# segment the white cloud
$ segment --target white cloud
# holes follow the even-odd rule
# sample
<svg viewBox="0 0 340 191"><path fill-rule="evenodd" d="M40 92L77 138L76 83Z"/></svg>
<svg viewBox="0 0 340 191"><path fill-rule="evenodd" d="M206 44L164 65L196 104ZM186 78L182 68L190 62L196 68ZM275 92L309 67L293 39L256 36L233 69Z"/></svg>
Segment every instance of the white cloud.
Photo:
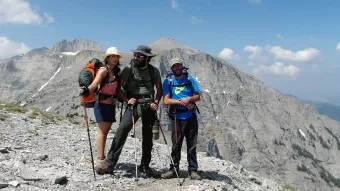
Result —
<svg viewBox="0 0 340 191"><path fill-rule="evenodd" d="M0 35L0 59L3 58L5 58L21 54L27 53L30 49L27 45L21 42L17 42L9 40L7 37L1 37Z"/></svg>
<svg viewBox="0 0 340 191"><path fill-rule="evenodd" d="M258 4L262 3L262 0L248 0L249 3L254 4Z"/></svg>
<svg viewBox="0 0 340 191"><path fill-rule="evenodd" d="M340 42L339 42L336 47L336 50L340 51Z"/></svg>
<svg viewBox="0 0 340 191"><path fill-rule="evenodd" d="M283 63L279 62L274 63L276 64L270 65L261 65L253 69L253 73L258 76L262 74L272 74L276 75L287 76L292 78L295 79L295 78L298 74L300 71L301 70L297 67L293 65L291 65L285 66Z"/></svg>
<svg viewBox="0 0 340 191"><path fill-rule="evenodd" d="M54 18L49 14L45 12L44 11L44 15L47 23L53 23L54 22Z"/></svg>
<svg viewBox="0 0 340 191"><path fill-rule="evenodd" d="M307 62L313 60L319 56L320 52L318 49L313 48L309 48L295 52L292 51L287 49L284 49L279 46L275 46L273 47L269 47L269 52L270 52L274 55L277 60L295 61L302 62Z"/></svg>
<svg viewBox="0 0 340 191"><path fill-rule="evenodd" d="M240 60L241 58L238 54L234 53L234 51L233 50L228 48L225 48L217 55L221 58L227 60Z"/></svg>
<svg viewBox="0 0 340 191"><path fill-rule="evenodd" d="M260 56L262 52L262 48L258 46L255 46L247 45L244 49L245 52L248 52L252 54L249 56L249 59L253 59L258 57Z"/></svg>
<svg viewBox="0 0 340 191"><path fill-rule="evenodd" d="M193 24L198 24L203 22L203 20L201 17L200 19L194 16L191 16L191 20Z"/></svg>
<svg viewBox="0 0 340 191"><path fill-rule="evenodd" d="M30 3L25 0L0 0L0 24L3 23L16 23L31 24L33 23L40 24L43 22L43 18L34 10L31 7ZM47 23L50 23L54 21L53 17L46 13L44 13Z"/></svg>
<svg viewBox="0 0 340 191"><path fill-rule="evenodd" d="M177 0L171 0L171 7L174 9L178 8L179 4L178 4Z"/></svg>

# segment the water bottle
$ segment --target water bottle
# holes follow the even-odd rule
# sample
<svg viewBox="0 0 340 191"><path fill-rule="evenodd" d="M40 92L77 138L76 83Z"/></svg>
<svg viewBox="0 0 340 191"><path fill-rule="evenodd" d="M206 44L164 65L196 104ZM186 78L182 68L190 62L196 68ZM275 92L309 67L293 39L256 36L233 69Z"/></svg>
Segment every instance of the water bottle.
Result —
<svg viewBox="0 0 340 191"><path fill-rule="evenodd" d="M156 118L153 125L152 129L153 137L154 140L158 140L159 139L159 135L160 123L159 119Z"/></svg>

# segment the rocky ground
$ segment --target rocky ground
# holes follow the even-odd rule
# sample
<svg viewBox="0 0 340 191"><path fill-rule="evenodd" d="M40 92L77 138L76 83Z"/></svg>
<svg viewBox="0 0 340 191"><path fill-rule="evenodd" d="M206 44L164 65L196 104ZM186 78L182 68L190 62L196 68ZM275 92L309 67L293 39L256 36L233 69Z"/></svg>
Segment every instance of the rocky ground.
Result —
<svg viewBox="0 0 340 191"><path fill-rule="evenodd" d="M4 104L1 104L0 115L0 190L164 190L270 190L283 190L282 186L274 181L261 177L256 174L230 162L211 157L207 157L205 153L198 153L199 167L203 180L195 181L187 179L186 165L186 153L182 152L180 178L167 180L150 178L140 175L138 183L135 179L134 144L134 139L129 137L124 147L117 169L113 175L97 175L95 181L93 176L87 132L83 124L75 124L65 118L39 110ZM153 151L152 168L159 173L166 171L169 165L168 152L170 148L160 143L155 143ZM90 128L91 139L94 155L95 153L95 142L96 128L93 124ZM141 154L141 141L137 140L137 154L139 162ZM110 133L107 143L109 145L114 135Z"/></svg>

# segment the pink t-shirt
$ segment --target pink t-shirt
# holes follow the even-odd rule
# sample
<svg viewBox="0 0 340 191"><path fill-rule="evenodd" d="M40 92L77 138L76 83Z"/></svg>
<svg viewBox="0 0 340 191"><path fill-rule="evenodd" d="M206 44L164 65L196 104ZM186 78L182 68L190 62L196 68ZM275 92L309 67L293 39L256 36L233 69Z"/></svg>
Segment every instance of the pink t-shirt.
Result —
<svg viewBox="0 0 340 191"><path fill-rule="evenodd" d="M115 77L112 71L107 71L109 72L109 76L108 83L104 84L103 88L102 86L99 92L104 94L111 95L116 95L117 85L118 87L118 82ZM113 103L113 98L111 97L104 100L101 100L99 101L100 103L111 104Z"/></svg>

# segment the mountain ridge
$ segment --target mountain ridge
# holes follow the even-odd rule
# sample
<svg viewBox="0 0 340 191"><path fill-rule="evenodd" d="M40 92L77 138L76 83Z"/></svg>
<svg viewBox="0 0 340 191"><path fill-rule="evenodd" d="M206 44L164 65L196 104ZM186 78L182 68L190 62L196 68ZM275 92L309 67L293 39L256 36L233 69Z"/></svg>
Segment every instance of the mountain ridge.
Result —
<svg viewBox="0 0 340 191"><path fill-rule="evenodd" d="M302 103L313 106L319 114L325 115L334 120L339 121L340 121L340 106L339 106L335 104L318 101L309 100L303 99L293 95L288 94L288 96L291 96L301 101L301 103Z"/></svg>
<svg viewBox="0 0 340 191"><path fill-rule="evenodd" d="M100 52L103 52L104 50L102 46L96 42L91 40L81 39L74 39L70 41L68 41L65 39L62 40L53 44L51 48L49 49L50 53L55 54L53 53L71 52L75 52L85 50L92 50Z"/></svg>
<svg viewBox="0 0 340 191"><path fill-rule="evenodd" d="M151 60L151 64L160 69L163 80L169 67L168 61L173 57L180 57L189 69L190 74L196 78L201 89L201 101L197 103L202 114L198 116L200 125L198 150L206 152L210 155L242 165L247 169L258 172L262 176L269 177L295 186L299 189L335 190L339 187L337 183L340 176L340 155L339 148L340 126L338 122L316 113L315 108L302 104L297 100L268 87L264 83L236 68L232 64L200 51L195 51L180 44L179 48L164 46L159 54ZM52 55L38 53L13 59L11 68L16 68L17 72L11 72L11 77L6 76L0 84L0 99L25 104L31 106L38 106L63 115L72 116L76 119L82 119L82 111L79 105L79 98L77 94L77 76L82 66L94 57L102 59L103 52L87 50L72 56ZM121 61L122 67L126 66L132 57L132 53L125 53L130 56L123 57ZM1 68L2 72L9 72L7 60ZM169 122L163 108L162 120L165 125ZM60 67L60 72L51 81L51 77L57 72ZM50 81L42 90L38 91L49 79ZM114 123L112 132L118 124ZM173 39L167 44L174 44ZM163 37L162 43L166 43Z"/></svg>

